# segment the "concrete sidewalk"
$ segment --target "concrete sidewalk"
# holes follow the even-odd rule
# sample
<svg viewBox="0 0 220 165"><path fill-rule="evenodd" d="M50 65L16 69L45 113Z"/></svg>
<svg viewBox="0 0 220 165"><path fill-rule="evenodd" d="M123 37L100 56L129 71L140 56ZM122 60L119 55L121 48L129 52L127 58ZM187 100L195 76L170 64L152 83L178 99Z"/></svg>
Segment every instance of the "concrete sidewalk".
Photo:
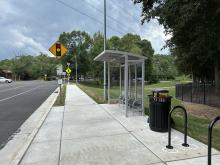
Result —
<svg viewBox="0 0 220 165"><path fill-rule="evenodd" d="M168 150L164 147L167 145L167 133L157 133L150 130L147 124L147 118L143 116L126 118L117 105L98 105L94 101L75 85L67 85L66 102L64 107L53 107L50 112L22 160L20 164L25 165L99 165L148 165L146 164L162 165L166 164L171 165L207 165L207 146L189 137L189 148L185 148L181 146L183 139L183 134L177 131L172 131L172 143L174 147L174 150ZM220 153L213 149L213 165L220 164Z"/></svg>

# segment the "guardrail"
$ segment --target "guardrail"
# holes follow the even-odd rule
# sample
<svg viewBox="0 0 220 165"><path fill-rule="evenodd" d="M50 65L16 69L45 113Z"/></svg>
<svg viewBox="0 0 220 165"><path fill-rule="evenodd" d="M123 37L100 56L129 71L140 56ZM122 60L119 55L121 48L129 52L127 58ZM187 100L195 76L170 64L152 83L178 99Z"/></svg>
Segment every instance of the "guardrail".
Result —
<svg viewBox="0 0 220 165"><path fill-rule="evenodd" d="M220 116L217 117L210 122L208 128L208 165L211 165L211 155L212 141L212 132L213 126L214 126L216 122L220 120Z"/></svg>
<svg viewBox="0 0 220 165"><path fill-rule="evenodd" d="M182 146L187 147L189 147L189 144L187 144L187 113L185 108L181 106L176 106L169 112L168 121L168 145L165 147L169 149L173 149L173 146L171 144L171 116L174 111L174 110L178 109L182 109L184 113L184 120L185 118L184 123L184 144L183 142Z"/></svg>

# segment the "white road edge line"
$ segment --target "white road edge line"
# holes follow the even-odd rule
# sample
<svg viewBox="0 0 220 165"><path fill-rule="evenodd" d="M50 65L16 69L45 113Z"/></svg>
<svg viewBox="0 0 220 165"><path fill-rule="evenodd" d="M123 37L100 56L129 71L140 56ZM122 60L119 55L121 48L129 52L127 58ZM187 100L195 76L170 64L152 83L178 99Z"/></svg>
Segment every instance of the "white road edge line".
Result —
<svg viewBox="0 0 220 165"><path fill-rule="evenodd" d="M20 86L13 88L0 91L0 93L8 91L15 89L17 89L28 86L30 85L23 85L25 86Z"/></svg>
<svg viewBox="0 0 220 165"><path fill-rule="evenodd" d="M21 93L11 96L7 98L1 99L0 102L11 99L20 95L22 95L29 92L41 87L42 87L42 85L34 88Z"/></svg>

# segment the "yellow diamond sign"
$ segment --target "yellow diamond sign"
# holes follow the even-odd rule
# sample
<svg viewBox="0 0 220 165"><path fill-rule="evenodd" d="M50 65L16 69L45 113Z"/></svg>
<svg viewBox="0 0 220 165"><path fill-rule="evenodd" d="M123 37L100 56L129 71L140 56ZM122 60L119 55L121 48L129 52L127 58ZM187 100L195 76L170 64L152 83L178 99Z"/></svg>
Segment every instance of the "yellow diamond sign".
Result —
<svg viewBox="0 0 220 165"><path fill-rule="evenodd" d="M71 69L69 68L67 68L66 71L67 74L70 74L71 73Z"/></svg>
<svg viewBox="0 0 220 165"><path fill-rule="evenodd" d="M67 48L64 47L63 44L59 43L61 42L57 42L53 44L49 49L50 52L55 56L56 56L56 57L58 60L62 58L67 52L68 51Z"/></svg>

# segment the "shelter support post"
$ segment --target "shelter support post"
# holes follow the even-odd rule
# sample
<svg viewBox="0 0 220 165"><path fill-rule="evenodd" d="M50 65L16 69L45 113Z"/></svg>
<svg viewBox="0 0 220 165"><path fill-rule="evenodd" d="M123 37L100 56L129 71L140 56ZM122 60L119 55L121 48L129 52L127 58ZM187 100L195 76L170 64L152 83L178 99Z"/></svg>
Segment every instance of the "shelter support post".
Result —
<svg viewBox="0 0 220 165"><path fill-rule="evenodd" d="M107 35L106 30L106 0L104 0L104 52L106 49L106 33ZM106 100L106 85L107 87L106 80L106 61L104 61L104 100Z"/></svg>
<svg viewBox="0 0 220 165"><path fill-rule="evenodd" d="M108 104L110 104L110 62L108 62Z"/></svg>
<svg viewBox="0 0 220 165"><path fill-rule="evenodd" d="M125 76L124 81L124 85L125 99L125 109L126 117L128 117L128 55L125 55L125 60L124 75L125 73L124 78Z"/></svg>
<svg viewBox="0 0 220 165"><path fill-rule="evenodd" d="M135 64L135 99L137 99L137 64Z"/></svg>
<svg viewBox="0 0 220 165"><path fill-rule="evenodd" d="M145 75L145 62L143 59L142 66L142 113L144 116L144 89Z"/></svg>
<svg viewBox="0 0 220 165"><path fill-rule="evenodd" d="M104 61L104 100L106 100L106 85L107 87L106 80L106 61Z"/></svg>
<svg viewBox="0 0 220 165"><path fill-rule="evenodd" d="M128 73L129 77L128 78L129 82L128 80L129 86L129 98L133 97L131 95L132 91L131 93L131 66L128 66Z"/></svg>
<svg viewBox="0 0 220 165"><path fill-rule="evenodd" d="M122 95L122 69L120 64L120 98Z"/></svg>

